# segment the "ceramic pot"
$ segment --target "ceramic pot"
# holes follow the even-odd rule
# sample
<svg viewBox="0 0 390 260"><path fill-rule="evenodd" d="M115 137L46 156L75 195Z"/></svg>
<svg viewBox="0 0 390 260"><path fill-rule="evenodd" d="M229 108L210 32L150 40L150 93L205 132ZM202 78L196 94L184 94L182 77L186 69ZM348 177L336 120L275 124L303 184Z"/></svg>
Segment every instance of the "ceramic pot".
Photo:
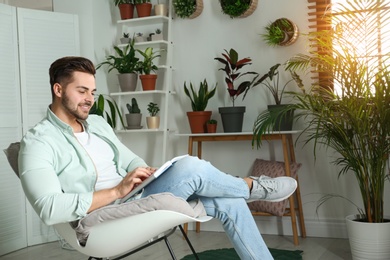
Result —
<svg viewBox="0 0 390 260"><path fill-rule="evenodd" d="M145 75L140 75L141 82L143 90L146 91L154 90L156 89L156 85L157 75L155 74L149 74Z"/></svg>
<svg viewBox="0 0 390 260"><path fill-rule="evenodd" d="M147 17L151 15L152 5L151 3L144 3L140 4L136 4L136 8L137 12L139 18L143 17Z"/></svg>
<svg viewBox="0 0 390 260"><path fill-rule="evenodd" d="M166 5L164 4L157 4L155 5L154 6L154 11L156 16L160 15L161 16L167 16L168 14L168 9Z"/></svg>
<svg viewBox="0 0 390 260"><path fill-rule="evenodd" d="M148 129L158 129L160 124L160 117L158 116L154 116L152 117L148 117L146 118L147 122L147 125Z"/></svg>
<svg viewBox="0 0 390 260"><path fill-rule="evenodd" d="M244 115L246 108L247 107L241 106L237 107L221 107L219 108L219 112L221 116L224 132L242 132L243 120Z"/></svg>
<svg viewBox="0 0 390 260"><path fill-rule="evenodd" d="M276 119L275 124L273 128L274 131L291 131L293 126L294 112L294 110L289 110L284 116L280 116ZM274 110L276 112L284 108L287 105L280 104L282 105L268 105L268 111L269 109L271 116Z"/></svg>
<svg viewBox="0 0 390 260"><path fill-rule="evenodd" d="M127 125L127 129L137 129L141 128L141 124L142 114L140 113L130 113L132 114L128 114L124 115L126 116Z"/></svg>
<svg viewBox="0 0 390 260"><path fill-rule="evenodd" d="M207 131L206 124L207 121L210 120L212 112L210 111L193 111L191 112L187 112L188 122L189 120L190 128L192 133L204 133Z"/></svg>
<svg viewBox="0 0 390 260"><path fill-rule="evenodd" d="M382 260L389 259L390 253L390 224L389 217L386 218L388 222L380 223L369 223L358 220L362 217L359 215L351 215L346 217L346 221L348 234L352 256L353 260Z"/></svg>
<svg viewBox="0 0 390 260"><path fill-rule="evenodd" d="M133 18L134 10L134 5L132 4L119 4L118 7L120 11L120 15L122 20L131 19Z"/></svg>
<svg viewBox="0 0 390 260"><path fill-rule="evenodd" d="M118 74L118 77L120 88L122 92L126 92L135 91L137 84L138 78L138 74L136 73L124 73L122 74Z"/></svg>

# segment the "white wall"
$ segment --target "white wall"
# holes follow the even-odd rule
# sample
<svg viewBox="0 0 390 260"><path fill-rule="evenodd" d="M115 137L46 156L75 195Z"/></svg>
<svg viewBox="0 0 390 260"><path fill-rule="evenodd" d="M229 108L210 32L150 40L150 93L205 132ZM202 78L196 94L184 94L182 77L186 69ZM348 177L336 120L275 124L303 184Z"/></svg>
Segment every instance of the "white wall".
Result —
<svg viewBox="0 0 390 260"><path fill-rule="evenodd" d="M217 70L221 66L213 59L222 53L224 49L234 48L242 58L250 56L253 60L252 70L264 74L274 63L283 62L296 53L305 52L307 44L303 36L294 44L287 47L269 47L260 39L264 26L269 22L281 17L289 18L296 23L302 33L307 32L307 1L303 0L287 1L283 0L261 1L253 14L245 19L232 19L220 12L219 1L204 0L204 11L198 18L191 20L175 19L173 25L174 55L174 86L178 93L174 98L173 111L174 121L179 132L190 132L185 113L190 110L190 104L182 89L184 81L192 82L197 86L205 77L211 85L218 82L218 96L210 100L208 108L214 112L212 117L221 122L217 107L230 105L223 81L223 72ZM299 174L307 233L310 236L346 237L344 217L349 214L356 213L354 207L338 198L321 207L316 216L316 203L322 194L337 193L346 196L361 206L358 188L352 176L343 176L337 180L337 170L331 163L333 155L321 148L317 153L317 158L315 162L311 143L303 148L301 143L297 143L296 150L297 161L303 164ZM82 0L82 7L92 7L91 11L83 11L79 10L80 2L76 0L66 1L53 0L55 11L73 12L80 15L81 53L96 62L102 61L119 37L116 22L119 18L119 12L112 1L100 0ZM226 143L204 143L203 148L203 157L221 169L234 175L245 176L250 174L252 164L255 158L282 160L281 145L265 143L260 150L252 149L250 142L228 142ZM244 131L250 131L254 120L259 112L265 109L270 100L266 91L260 87L251 90L245 100L237 99L237 105L245 105L247 109L244 124ZM274 218L257 217L259 226L263 233L274 234L278 233L291 234L290 222L288 218ZM107 91L117 86L116 74L112 73L106 77L99 71L97 75L98 90ZM187 152L187 139L172 136L171 156ZM219 228L212 224L202 226L211 230ZM143 148L127 143L136 152ZM390 206L387 201L386 211L388 214ZM223 131L220 124L218 131Z"/></svg>

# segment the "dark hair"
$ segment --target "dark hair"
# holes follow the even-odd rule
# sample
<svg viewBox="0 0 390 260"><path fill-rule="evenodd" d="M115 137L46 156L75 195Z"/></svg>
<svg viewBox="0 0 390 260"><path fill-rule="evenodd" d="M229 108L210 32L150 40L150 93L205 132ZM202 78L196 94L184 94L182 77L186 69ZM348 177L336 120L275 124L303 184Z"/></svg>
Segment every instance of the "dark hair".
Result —
<svg viewBox="0 0 390 260"><path fill-rule="evenodd" d="M73 74L75 71L88 73L95 76L96 71L94 66L92 62L88 59L83 57L69 56L58 59L51 64L49 71L50 78L50 82L52 97L54 100L54 94L53 87L55 83L58 83L65 87L73 80Z"/></svg>

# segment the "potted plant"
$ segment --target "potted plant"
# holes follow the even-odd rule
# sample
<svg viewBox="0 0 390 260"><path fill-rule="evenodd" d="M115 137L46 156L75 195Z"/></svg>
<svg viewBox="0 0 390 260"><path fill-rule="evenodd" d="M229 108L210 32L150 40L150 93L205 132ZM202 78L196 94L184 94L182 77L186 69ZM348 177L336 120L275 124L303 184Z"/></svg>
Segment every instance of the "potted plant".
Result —
<svg viewBox="0 0 390 260"><path fill-rule="evenodd" d="M144 38L143 33L139 32L138 32L135 37L135 42L144 42L145 40L145 36Z"/></svg>
<svg viewBox="0 0 390 260"><path fill-rule="evenodd" d="M138 129L142 128L141 124L142 114L140 110L136 99L134 98L131 99L131 104L127 103L126 106L128 110L129 114L126 114L127 125L129 125L125 128L130 129Z"/></svg>
<svg viewBox="0 0 390 260"><path fill-rule="evenodd" d="M114 0L114 3L116 7L117 5L120 11L120 15L122 20L129 19L133 18L134 10L134 4L133 0Z"/></svg>
<svg viewBox="0 0 390 260"><path fill-rule="evenodd" d="M120 87L123 92L132 91L136 89L137 84L138 74L140 70L139 63L139 58L136 57L136 51L134 47L134 38L124 49L114 46L114 49L116 53L116 56L112 55L107 56L106 61L102 62L97 65L96 69L98 69L104 65L108 65L108 73L115 69L119 72L118 76L119 82Z"/></svg>
<svg viewBox="0 0 390 260"><path fill-rule="evenodd" d="M178 17L183 18L193 19L197 17L202 13L203 9L203 0L174 0L173 3L173 7L175 12Z"/></svg>
<svg viewBox="0 0 390 260"><path fill-rule="evenodd" d="M279 86L280 80L280 73L279 69L281 65L280 63L272 66L267 73L263 75L260 79L253 84L254 87L260 84L266 87L270 92L273 98L274 104L268 105L268 111L271 113L277 113L277 111L282 109L287 105L282 103L282 99L284 95L285 90L289 83L295 80L296 83L301 90L305 91L302 81L298 75L294 71L288 70L292 77L291 79L287 81L283 86ZM294 110L290 110L286 115L277 119L274 125L273 130L278 131L288 131L292 130Z"/></svg>
<svg viewBox="0 0 390 260"><path fill-rule="evenodd" d="M257 6L258 1L256 0L219 0L221 8L222 13L223 13L227 15L231 18L244 18L252 14L255 10Z"/></svg>
<svg viewBox="0 0 390 260"><path fill-rule="evenodd" d="M153 62L154 59L159 57L161 56L157 53L163 50L153 51L153 47L147 47L144 51L140 50L136 50L143 56L143 61L140 61L140 67L141 75L139 76L141 80L143 90L155 90L156 86L157 74L151 72L155 72L158 68Z"/></svg>
<svg viewBox="0 0 390 260"><path fill-rule="evenodd" d="M302 69L309 69L319 73L324 73L330 76L325 80L315 82L310 92L290 92L290 96L296 101L288 107L296 110L294 118L304 120L304 128L298 139L303 139L304 143L314 142L314 155L317 147L321 145L328 147L335 151L333 163L340 168L338 176L353 174L358 184L347 188L360 191L362 209L358 210L359 214L346 216L347 229L353 257L357 259L383 259L390 255L390 218L384 214L386 180L389 180L390 128L390 59L388 53L378 57L377 52L377 43L372 37L372 32L378 29L377 24L369 21L375 21L377 13L373 12L361 17L359 10L360 6L353 1L339 6L332 6L342 13L348 14L348 21L345 17L332 16L334 27L321 33L315 34L309 34L311 43L320 50L332 50L327 52L313 52L309 54L298 54L289 60L286 68L295 70ZM261 145L261 136L272 127L273 122L277 116L264 110L257 118L254 127L253 144ZM384 2L375 2L372 10L386 10L387 14L381 24L386 24L390 21L389 10L384 7ZM390 34L390 29L380 31L383 36ZM326 196L322 203L333 196ZM363 30L356 30L364 24ZM287 113L285 108L279 114ZM340 91L333 91L334 87Z"/></svg>
<svg viewBox="0 0 390 260"><path fill-rule="evenodd" d="M126 44L130 43L131 39L129 36L129 33L123 33L123 37L121 38L120 39L121 44Z"/></svg>
<svg viewBox="0 0 390 260"><path fill-rule="evenodd" d="M243 99L244 99L247 92L251 87L254 83L258 76L258 73L254 72L242 72L243 67L251 65L251 60L249 57L241 59L239 59L238 54L234 49L230 49L229 51L225 50L225 53L221 53L223 57L216 57L215 60L219 61L224 66L218 70L224 71L226 75L225 77L225 81L227 85L227 90L232 101L233 105L232 107L220 107L219 112L221 115L224 132L242 132L243 117L245 112L245 106L236 107L234 102L239 95L244 94ZM246 80L242 82L237 86L237 80L246 75L256 75L250 80Z"/></svg>
<svg viewBox="0 0 390 260"><path fill-rule="evenodd" d="M157 115L160 110L157 104L152 102L151 101L148 105L147 109L149 113L150 116L146 118L147 122L147 125L149 129L158 129L160 124L160 117L158 116Z"/></svg>
<svg viewBox="0 0 390 260"><path fill-rule="evenodd" d="M207 133L216 133L217 127L217 120L213 119L211 119L206 122L207 129Z"/></svg>
<svg viewBox="0 0 390 260"><path fill-rule="evenodd" d="M159 29L159 28L154 31L156 32L151 35L151 40L154 41L163 40L163 37L161 29Z"/></svg>
<svg viewBox="0 0 390 260"><path fill-rule="evenodd" d="M271 46L285 46L293 44L297 40L299 31L295 23L290 20L286 18L281 18L269 23L265 28L265 33L261 35L266 43Z"/></svg>
<svg viewBox="0 0 390 260"><path fill-rule="evenodd" d="M94 104L93 105L90 110L89 114L95 114L101 116L106 119L107 122L114 130L117 126L117 119L118 117L123 128L124 124L122 114L117 104L113 99L106 95L100 94L95 100ZM107 112L106 108L106 104L108 104L108 106L109 110Z"/></svg>
<svg viewBox="0 0 390 260"><path fill-rule="evenodd" d="M151 15L152 5L150 0L134 0L134 2L137 12L139 18L143 17L147 17Z"/></svg>
<svg viewBox="0 0 390 260"><path fill-rule="evenodd" d="M197 93L194 89L192 83L190 83L190 91L186 85L186 81L184 84L184 92L189 98L191 102L192 112L187 112L187 116L189 121L190 127L192 133L202 133L206 132L206 123L211 117L212 111L205 111L209 100L215 95L216 90L216 86L211 90L209 92L209 88L206 78L204 81L200 83L199 89Z"/></svg>

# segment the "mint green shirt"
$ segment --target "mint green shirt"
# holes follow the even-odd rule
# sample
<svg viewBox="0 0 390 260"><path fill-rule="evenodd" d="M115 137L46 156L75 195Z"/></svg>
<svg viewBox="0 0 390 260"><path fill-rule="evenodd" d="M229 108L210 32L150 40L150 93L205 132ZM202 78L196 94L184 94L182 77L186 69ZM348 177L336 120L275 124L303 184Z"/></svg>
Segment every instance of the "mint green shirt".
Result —
<svg viewBox="0 0 390 260"><path fill-rule="evenodd" d="M71 127L60 120L52 111L48 108L47 117L26 133L21 142L21 148L19 154L19 169L21 182L26 196L36 212L45 224L52 225L57 223L74 221L85 216L92 203L93 194L97 176L95 165L83 147L76 138ZM83 122L85 131L95 134L108 143L114 152L114 162L117 169L117 173L123 177L129 172L138 167L146 166L145 162L120 142L112 129L101 116L91 115Z"/></svg>

